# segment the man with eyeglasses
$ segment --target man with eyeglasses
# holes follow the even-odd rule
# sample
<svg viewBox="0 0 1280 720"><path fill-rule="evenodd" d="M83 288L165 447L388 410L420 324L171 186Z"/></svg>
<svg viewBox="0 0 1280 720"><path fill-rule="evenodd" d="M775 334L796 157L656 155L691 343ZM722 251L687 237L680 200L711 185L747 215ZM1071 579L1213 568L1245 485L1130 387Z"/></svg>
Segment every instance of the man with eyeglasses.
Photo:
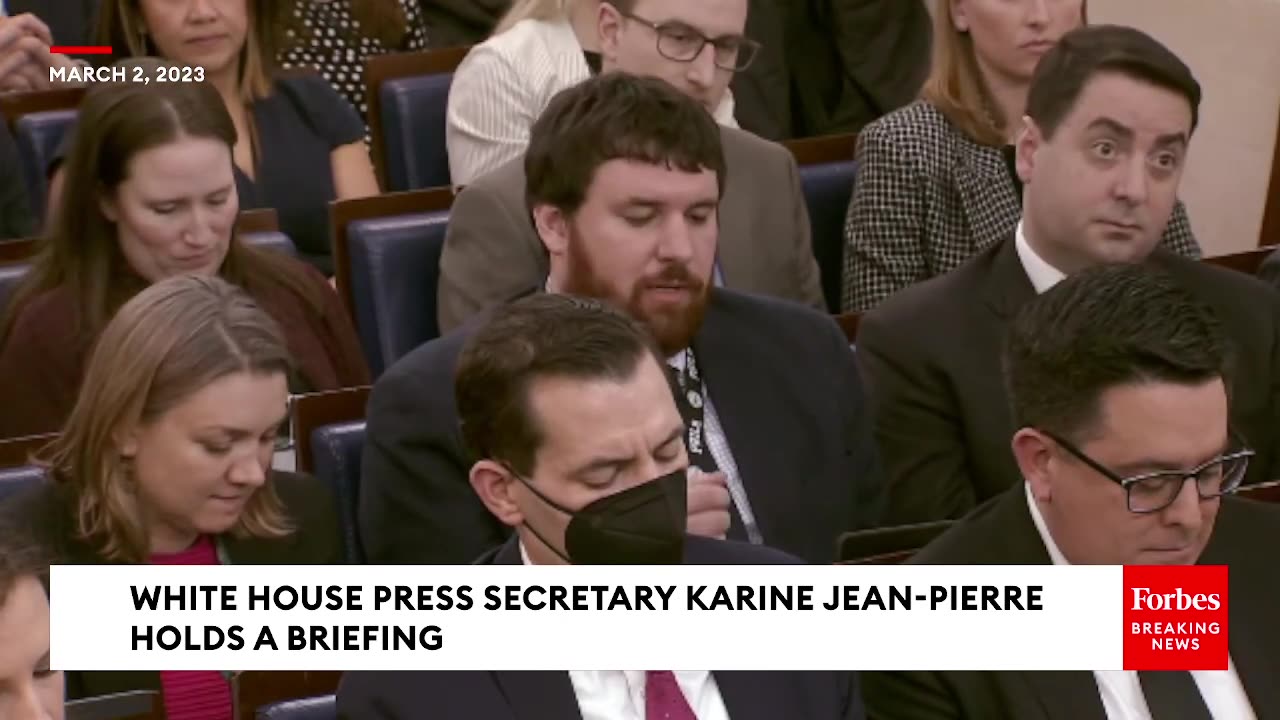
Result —
<svg viewBox="0 0 1280 720"><path fill-rule="evenodd" d="M1280 582L1270 550L1280 541L1280 507L1234 497L1254 452L1230 426L1231 353L1222 325L1214 310L1166 273L1136 265L1109 265L1076 273L1028 304L1012 324L1004 352L1005 381L1015 424L1012 447L1023 482L975 510L914 557L917 564L1115 564L1138 565L1204 564L1229 566L1229 669L1209 672L907 672L863 674L869 717L919 720L962 717L1031 720L1243 720L1276 716L1280 709L1280 617L1275 614Z"/></svg>
<svg viewBox="0 0 1280 720"><path fill-rule="evenodd" d="M812 244L808 214L794 158L784 147L733 127L719 127L728 170L720 212L720 236L715 275L718 284L730 289L798 302L820 310L828 309ZM660 78L695 100L713 115L726 99L732 76L751 65L761 45L743 35L747 16L747 0L615 0L599 3L597 28L601 50L601 71ZM530 220L525 194L524 157L511 160L468 184L455 198L440 262L438 321L442 333L452 330L478 314L541 282L549 270L548 258Z"/></svg>

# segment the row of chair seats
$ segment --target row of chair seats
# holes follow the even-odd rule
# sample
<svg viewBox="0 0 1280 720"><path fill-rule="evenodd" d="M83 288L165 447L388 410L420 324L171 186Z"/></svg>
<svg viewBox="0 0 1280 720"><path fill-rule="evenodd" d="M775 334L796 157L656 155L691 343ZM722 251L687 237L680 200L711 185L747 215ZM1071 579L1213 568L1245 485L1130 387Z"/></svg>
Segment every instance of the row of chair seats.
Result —
<svg viewBox="0 0 1280 720"><path fill-rule="evenodd" d="M450 181L446 143L446 107L455 64L463 56L454 48L432 66L442 70L428 74L392 77L376 82L377 107L369 119L375 126L375 149L388 192L448 186ZM796 141L790 144L801 163L801 180L810 213L814 250L821 269L824 295L831 312L838 312L843 264L843 224L855 174L852 158L852 139L844 136ZM13 127L28 190L38 216L43 216L43 201L47 193L46 171L66 133L75 125L77 114L74 108L30 112L15 119ZM412 53L370 61L371 72L382 59L400 63Z"/></svg>

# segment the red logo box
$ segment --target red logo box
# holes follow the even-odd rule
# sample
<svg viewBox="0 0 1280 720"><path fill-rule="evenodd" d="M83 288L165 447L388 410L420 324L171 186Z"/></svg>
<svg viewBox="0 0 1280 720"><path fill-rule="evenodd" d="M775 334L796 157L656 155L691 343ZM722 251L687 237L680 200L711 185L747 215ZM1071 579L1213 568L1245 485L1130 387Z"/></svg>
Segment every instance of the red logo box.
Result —
<svg viewBox="0 0 1280 720"><path fill-rule="evenodd" d="M1171 565L1167 566L1125 566L1124 571L1124 670L1226 670L1228 666L1228 566Z"/></svg>

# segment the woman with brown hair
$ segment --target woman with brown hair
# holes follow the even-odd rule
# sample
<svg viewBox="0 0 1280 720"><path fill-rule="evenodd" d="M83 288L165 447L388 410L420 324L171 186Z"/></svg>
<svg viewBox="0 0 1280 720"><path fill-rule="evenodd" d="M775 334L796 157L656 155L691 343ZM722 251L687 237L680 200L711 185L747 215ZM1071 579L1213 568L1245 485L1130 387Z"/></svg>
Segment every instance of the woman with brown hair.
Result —
<svg viewBox="0 0 1280 720"><path fill-rule="evenodd" d="M920 100L867 125L859 136L856 156L858 172L846 222L842 310L865 312L899 289L954 269L972 256L1013 234L1021 214L1021 188L1012 169L1012 144L1021 130L1026 98L1037 62L1065 33L1088 22L1086 0L939 0L935 8L933 66ZM1163 246L1181 254L1199 258L1200 251L1180 202L1164 234Z"/></svg>
<svg viewBox="0 0 1280 720"><path fill-rule="evenodd" d="M39 455L50 479L11 501L5 512L38 542L52 562L63 564L339 564L339 534L333 498L317 480L270 469L275 437L285 420L290 357L278 325L246 292L217 277L182 275L153 284L124 305L105 328L86 370L84 388L60 436ZM231 690L221 673L162 672L68 673L68 696L76 698L140 689L162 690L169 719L231 720Z"/></svg>
<svg viewBox="0 0 1280 720"><path fill-rule="evenodd" d="M164 0L104 0L100 12L96 41L128 56L157 56L174 63L201 70L203 76L182 77L185 81L205 79L217 89L235 126L234 166L241 205L244 209L269 207L277 210L282 230L291 237L305 258L327 274L332 274L327 205L330 201L378 194L379 190L365 143L363 119L324 79L314 74L277 74L269 46L277 0L207 0L199 3Z"/></svg>
<svg viewBox="0 0 1280 720"><path fill-rule="evenodd" d="M241 242L235 231L238 204L232 156L238 135L215 89L208 83L98 85L87 94L80 111L81 121L63 170L65 186L59 206L53 209L51 233L0 323L0 438L56 431L75 402L89 349L116 309L146 286L173 275L191 273L220 276L246 289L285 330L287 345L300 365L290 382L295 393L366 384L369 375L355 333L338 297L319 272L283 254L256 249Z"/></svg>
<svg viewBox="0 0 1280 720"><path fill-rule="evenodd" d="M64 720L64 673L50 669L50 611L47 591L48 560L36 545L28 540L24 533L4 522L0 522L0 718L28 718L35 720Z"/></svg>
<svg viewBox="0 0 1280 720"><path fill-rule="evenodd" d="M276 0L273 6L275 17L271 22L273 53L281 68L311 68L325 78L333 88L343 95L367 122L368 110L364 78L365 63L370 57L391 53L427 50L428 44L427 26L419 0Z"/></svg>

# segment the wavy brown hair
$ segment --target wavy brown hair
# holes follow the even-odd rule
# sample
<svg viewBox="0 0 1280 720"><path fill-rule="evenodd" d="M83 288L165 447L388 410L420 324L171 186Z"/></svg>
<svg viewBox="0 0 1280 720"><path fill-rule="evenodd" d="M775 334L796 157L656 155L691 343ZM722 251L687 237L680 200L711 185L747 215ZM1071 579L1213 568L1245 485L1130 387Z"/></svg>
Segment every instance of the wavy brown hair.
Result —
<svg viewBox="0 0 1280 720"><path fill-rule="evenodd" d="M245 372L259 375L288 374L292 366L283 336L275 321L244 291L219 278L189 275L170 278L153 284L125 304L105 328L88 364L81 391L62 433L41 454L39 459L56 483L66 486L74 500L74 525L77 538L90 544L105 560L130 563L144 562L149 552L142 502L129 475L129 464L118 449L118 437L129 428L152 423L197 392L224 376ZM267 482L252 495L230 533L238 537L281 538L294 530L268 474Z"/></svg>
<svg viewBox="0 0 1280 720"><path fill-rule="evenodd" d="M921 91L921 97L937 108L953 125L977 143L996 147L1005 145L1005 131L1007 124L1018 118L1004 118L1000 110L992 100L978 64L971 34L956 29L951 10L956 0L938 0L934 13L932 67ZM1082 24L1087 24L1087 0L1082 0Z"/></svg>
<svg viewBox="0 0 1280 720"><path fill-rule="evenodd" d="M63 167L65 178L59 207L53 209L50 234L35 258L32 269L15 292L5 316L0 321L0 343L5 339L24 306L39 294L64 286L73 291L78 314L78 334L94 338L117 309L139 288L120 249L116 226L103 215L98 198L114 191L128 176L132 159L140 152L186 137L217 139L233 149L238 136L231 118L217 91L208 83L118 83L93 87L82 102L71 148ZM219 275L247 289L283 286L320 313L325 302L285 256L251 247L233 237Z"/></svg>

